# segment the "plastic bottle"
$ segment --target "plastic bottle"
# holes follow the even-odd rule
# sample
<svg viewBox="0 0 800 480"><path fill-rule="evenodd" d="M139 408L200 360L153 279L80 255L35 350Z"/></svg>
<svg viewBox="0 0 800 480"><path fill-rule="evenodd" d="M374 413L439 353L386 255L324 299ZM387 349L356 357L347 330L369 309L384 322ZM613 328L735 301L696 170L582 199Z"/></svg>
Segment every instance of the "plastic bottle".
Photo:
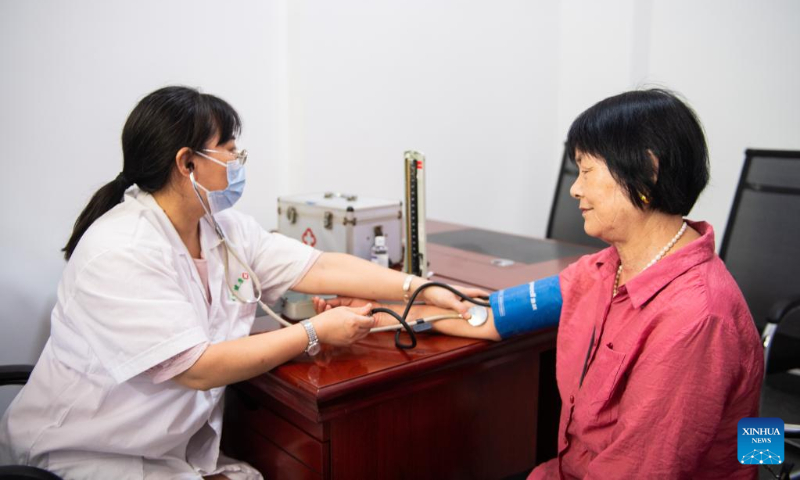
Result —
<svg viewBox="0 0 800 480"><path fill-rule="evenodd" d="M389 261L388 250L386 246L385 236L375 236L373 245L371 249L371 261L386 268L390 267L389 266Z"/></svg>

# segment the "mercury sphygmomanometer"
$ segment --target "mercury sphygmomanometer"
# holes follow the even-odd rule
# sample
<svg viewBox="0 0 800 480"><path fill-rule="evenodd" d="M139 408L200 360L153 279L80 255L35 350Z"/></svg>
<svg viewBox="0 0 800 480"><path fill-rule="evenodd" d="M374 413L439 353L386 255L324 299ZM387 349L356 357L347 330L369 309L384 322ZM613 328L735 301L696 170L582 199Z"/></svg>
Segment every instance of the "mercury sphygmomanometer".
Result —
<svg viewBox="0 0 800 480"><path fill-rule="evenodd" d="M372 313L386 313L394 317L400 324L383 327L373 328L371 332L396 330L395 343L398 348L405 349L415 348L416 342L415 333L431 330L433 321L461 317L455 314L435 316L414 321L412 327L408 324L407 317L415 299L420 291L435 286L447 289L462 299L477 305L468 310L471 315L470 324L477 327L485 323L488 317L487 307L491 307L494 315L495 326L502 339L512 335L556 325L559 321L562 300L558 276L553 276L490 294L489 302L469 298L448 285L437 282L429 282L419 287L410 298L402 316L389 309L382 308L374 309ZM425 226L425 155L419 152L410 150L404 153L406 188L406 222L405 227L407 239L404 263L405 273L427 278L427 262ZM404 343L400 341L401 329L408 333L411 342Z"/></svg>

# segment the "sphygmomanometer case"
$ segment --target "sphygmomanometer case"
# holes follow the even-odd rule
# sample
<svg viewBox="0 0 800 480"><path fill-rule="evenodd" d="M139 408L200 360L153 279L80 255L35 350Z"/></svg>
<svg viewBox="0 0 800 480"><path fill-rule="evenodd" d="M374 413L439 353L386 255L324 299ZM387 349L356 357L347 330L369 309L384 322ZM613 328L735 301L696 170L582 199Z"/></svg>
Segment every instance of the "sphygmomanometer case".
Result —
<svg viewBox="0 0 800 480"><path fill-rule="evenodd" d="M297 239L322 251L347 253L369 260L376 233L385 236L391 266L402 262L402 202L384 199L360 197L360 196L328 192L283 196L278 198L278 231L286 236Z"/></svg>

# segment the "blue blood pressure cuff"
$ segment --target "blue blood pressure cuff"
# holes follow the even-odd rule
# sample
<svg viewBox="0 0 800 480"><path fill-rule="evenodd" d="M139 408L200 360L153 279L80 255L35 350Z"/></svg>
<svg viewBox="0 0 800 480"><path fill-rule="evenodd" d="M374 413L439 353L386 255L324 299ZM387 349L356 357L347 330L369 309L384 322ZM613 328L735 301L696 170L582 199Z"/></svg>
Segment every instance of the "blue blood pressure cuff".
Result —
<svg viewBox="0 0 800 480"><path fill-rule="evenodd" d="M495 292L490 295L490 301L494 317L494 324L500 336L504 339L517 334L533 331L557 325L559 321L562 304L559 276L555 275L507 289Z"/></svg>

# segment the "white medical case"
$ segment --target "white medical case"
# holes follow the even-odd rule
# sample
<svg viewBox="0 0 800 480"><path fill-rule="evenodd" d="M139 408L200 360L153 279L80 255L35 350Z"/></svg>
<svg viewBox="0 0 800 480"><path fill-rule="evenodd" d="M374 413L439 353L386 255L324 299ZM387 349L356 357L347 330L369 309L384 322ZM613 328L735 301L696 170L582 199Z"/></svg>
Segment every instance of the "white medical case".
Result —
<svg viewBox="0 0 800 480"><path fill-rule="evenodd" d="M278 198L278 231L287 236L294 238L323 251L348 253L369 260L376 233L386 237L390 266L402 262L402 202L383 199L361 197L354 195L328 192L285 196Z"/></svg>

